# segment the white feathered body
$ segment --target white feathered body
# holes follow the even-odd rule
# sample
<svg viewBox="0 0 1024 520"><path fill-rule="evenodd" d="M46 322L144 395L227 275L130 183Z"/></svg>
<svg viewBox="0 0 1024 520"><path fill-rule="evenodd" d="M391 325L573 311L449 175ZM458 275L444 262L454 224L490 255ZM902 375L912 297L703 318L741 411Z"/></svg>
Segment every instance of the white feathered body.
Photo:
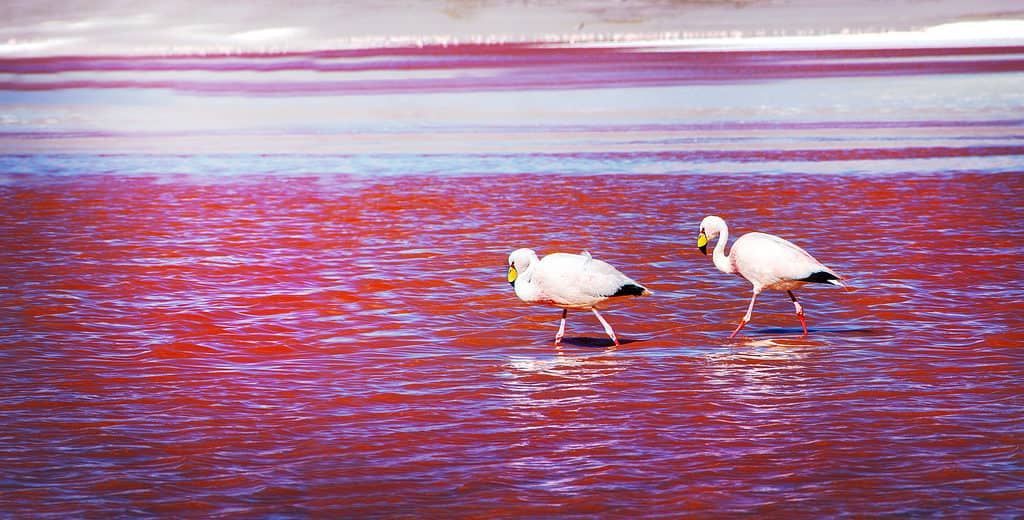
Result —
<svg viewBox="0 0 1024 520"><path fill-rule="evenodd" d="M515 265L520 271L517 279L513 285L517 296L524 302L549 304L564 308L575 309L592 309L609 298L623 296L637 296L651 294L645 288L606 262L593 258L587 253L580 254L552 253L539 260L534 252L528 251L533 255L523 254L519 255L520 261L514 253ZM526 267L521 266L525 260Z"/></svg>
<svg viewBox="0 0 1024 520"><path fill-rule="evenodd" d="M827 267L819 262L799 246L777 236L758 232L752 232L743 235L735 241L728 256L733 272L748 280L755 286L755 290L767 289L779 291L793 290L813 281L817 273L826 273L838 278L836 274ZM842 285L836 280L827 280L828 283Z"/></svg>

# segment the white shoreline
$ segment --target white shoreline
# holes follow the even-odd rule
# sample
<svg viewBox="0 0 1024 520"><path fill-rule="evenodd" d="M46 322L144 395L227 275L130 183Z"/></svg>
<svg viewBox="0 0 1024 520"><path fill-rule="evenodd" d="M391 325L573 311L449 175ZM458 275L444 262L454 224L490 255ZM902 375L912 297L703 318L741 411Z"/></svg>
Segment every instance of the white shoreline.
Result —
<svg viewBox="0 0 1024 520"><path fill-rule="evenodd" d="M458 35L373 35L342 37L315 41L282 41L282 35L294 35L294 31L278 28L227 35L221 40L228 43L213 45L189 45L185 44L124 46L109 44L84 45L81 37L66 37L27 39L10 38L0 42L0 58L19 58L74 55L83 56L202 55L276 54L358 49L473 45L525 44L554 48L560 47L597 48L631 47L649 50L739 51L746 50L798 50L802 49L841 50L847 49L1012 46L1024 46L1024 19L1000 19L949 23L913 30L887 31L861 31L846 29L835 32L799 30L781 30L685 32L681 31L647 32Z"/></svg>

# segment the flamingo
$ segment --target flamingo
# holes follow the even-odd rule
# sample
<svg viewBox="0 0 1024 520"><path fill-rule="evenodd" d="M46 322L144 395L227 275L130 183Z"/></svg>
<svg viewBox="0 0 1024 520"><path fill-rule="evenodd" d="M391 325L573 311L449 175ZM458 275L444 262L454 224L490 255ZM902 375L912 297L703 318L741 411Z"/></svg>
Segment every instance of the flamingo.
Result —
<svg viewBox="0 0 1024 520"><path fill-rule="evenodd" d="M508 280L519 299L527 303L540 303L556 306L563 309L560 325L555 338L555 346L559 345L564 334L568 309L591 310L603 326L606 333L612 340L615 346L619 346L619 342L612 328L599 312L597 306L609 299L636 296L651 295L650 291L602 260L595 259L586 251L580 254L552 253L539 260L535 250L522 248L511 252L508 261Z"/></svg>
<svg viewBox="0 0 1024 520"><path fill-rule="evenodd" d="M732 339L750 321L756 297L765 289L784 291L789 295L802 326L804 338L808 333L803 308L792 291L808 283L824 283L844 287L839 275L821 263L800 247L778 236L757 232L746 233L735 241L728 255L724 254L729 235L728 225L719 216L707 216L701 222L697 245L701 252L706 255L709 241L720 236L713 250L713 261L717 269L725 273L736 274L753 284L753 293L746 313L738 326L728 338Z"/></svg>

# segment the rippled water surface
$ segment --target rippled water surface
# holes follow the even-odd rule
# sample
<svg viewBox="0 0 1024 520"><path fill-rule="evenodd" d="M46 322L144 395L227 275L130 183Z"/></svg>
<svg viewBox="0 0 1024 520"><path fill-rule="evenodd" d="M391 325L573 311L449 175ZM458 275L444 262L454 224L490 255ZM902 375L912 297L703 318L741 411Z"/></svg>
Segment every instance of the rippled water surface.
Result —
<svg viewBox="0 0 1024 520"><path fill-rule="evenodd" d="M792 55L724 55L709 64L688 55L644 55L630 72L616 68L632 54L597 53L604 61L579 61L573 50L532 53L513 49L494 57L527 69L489 71L485 82L467 73L481 57L439 53L449 78L440 83L374 82L385 94L352 93L333 83L315 97L281 84L276 94L256 98L246 80L216 78L236 69L213 62L207 87L221 87L221 97L144 82L154 63L4 62L15 81L38 82L27 67L135 68L143 83L69 85L5 86L5 100L26 127L3 134L0 180L0 515L50 518L127 516L424 518L766 516L1016 517L1024 506L1022 303L1024 299L1024 166L1020 51L922 56L797 55L808 66L777 75L765 72ZM850 288L817 287L799 291L811 331L804 339L786 296L768 292L759 299L752 322L735 341L726 340L750 298L746 281L717 271L695 248L699 221L712 212L727 218L735 235L755 229L787 236L847 278ZM613 349L592 314L571 311L564 345L552 346L559 310L519 303L505 280L507 254L518 246L549 252L588 250L654 290L654 295L609 306L604 313L624 343ZM195 133L180 114L166 130L137 133L145 114L168 112L162 98L198 108ZM689 59L719 72L697 81L674 65ZM203 115L255 113L227 129ZM66 117L51 131L32 126L32 117ZM333 120L337 105L353 109L356 120ZM558 69L589 84L566 86ZM377 110L390 110L388 122L371 121ZM890 64L852 69L836 62ZM78 128L84 117L101 130ZM538 70L552 61L572 67Z"/></svg>

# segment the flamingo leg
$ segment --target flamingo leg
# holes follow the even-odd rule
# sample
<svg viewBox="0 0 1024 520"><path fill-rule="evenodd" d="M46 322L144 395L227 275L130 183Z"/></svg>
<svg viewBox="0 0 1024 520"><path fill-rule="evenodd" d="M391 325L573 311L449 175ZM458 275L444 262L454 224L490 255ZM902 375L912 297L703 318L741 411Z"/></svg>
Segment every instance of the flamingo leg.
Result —
<svg viewBox="0 0 1024 520"><path fill-rule="evenodd" d="M611 326L601 315L596 308L592 308L593 312L603 326L607 334L612 340L615 346L619 346L620 345Z"/></svg>
<svg viewBox="0 0 1024 520"><path fill-rule="evenodd" d="M556 335L554 345L559 345L564 335L566 319L567 317L567 309L563 309L562 317L561 317L559 330Z"/></svg>
<svg viewBox="0 0 1024 520"><path fill-rule="evenodd" d="M792 291L787 291L787 292L795 306L796 313L802 325L803 331L803 335L805 338L808 334L808 331L805 320L802 306L797 300L795 296Z"/></svg>
<svg viewBox="0 0 1024 520"><path fill-rule="evenodd" d="M740 323L730 336L729 339L733 339L744 326L751 320L752 312L756 299L758 295L758 291L754 291L751 299L746 313Z"/></svg>

